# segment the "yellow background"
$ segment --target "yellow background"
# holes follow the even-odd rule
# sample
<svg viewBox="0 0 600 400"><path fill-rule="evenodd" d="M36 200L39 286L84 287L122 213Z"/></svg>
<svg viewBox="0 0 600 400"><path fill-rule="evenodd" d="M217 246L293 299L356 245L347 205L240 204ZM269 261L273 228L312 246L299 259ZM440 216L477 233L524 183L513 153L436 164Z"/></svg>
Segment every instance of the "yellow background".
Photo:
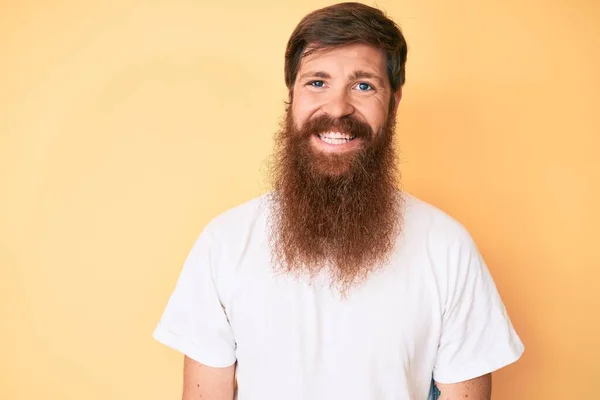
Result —
<svg viewBox="0 0 600 400"><path fill-rule="evenodd" d="M214 215L269 189L263 176L273 137L284 108L283 55L287 38L304 13L332 3L314 0L274 1L78 1L4 0L0 4L0 399L175 399L180 397L181 356L153 341L151 335L196 235ZM410 45L407 79L398 127L404 188L448 212L469 228L484 254L514 323L527 348L520 362L494 375L494 399L595 399L600 368L599 226L600 74L600 2L593 0L484 0L381 0L377 2L402 26Z"/></svg>

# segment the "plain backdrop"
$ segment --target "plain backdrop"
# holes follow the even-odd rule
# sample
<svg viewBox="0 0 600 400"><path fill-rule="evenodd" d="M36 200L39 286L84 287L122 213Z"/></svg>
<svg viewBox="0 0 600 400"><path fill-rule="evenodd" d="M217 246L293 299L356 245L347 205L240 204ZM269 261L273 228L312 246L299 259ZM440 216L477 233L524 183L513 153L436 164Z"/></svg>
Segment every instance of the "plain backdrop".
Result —
<svg viewBox="0 0 600 400"><path fill-rule="evenodd" d="M273 1L160 0L78 1L7 0L0 2L0 399L164 400L180 398L182 356L153 341L151 335L172 290L188 251L205 224L218 213L268 190L266 164L284 107L283 58L287 39L302 15L332 2L311 0ZM377 4L401 25L409 44L407 80L399 113L398 134L404 189L450 213L470 230L483 253L526 351L520 362L494 375L494 400L593 399L600 370L599 222L600 183L600 2L593 0L380 0Z"/></svg>

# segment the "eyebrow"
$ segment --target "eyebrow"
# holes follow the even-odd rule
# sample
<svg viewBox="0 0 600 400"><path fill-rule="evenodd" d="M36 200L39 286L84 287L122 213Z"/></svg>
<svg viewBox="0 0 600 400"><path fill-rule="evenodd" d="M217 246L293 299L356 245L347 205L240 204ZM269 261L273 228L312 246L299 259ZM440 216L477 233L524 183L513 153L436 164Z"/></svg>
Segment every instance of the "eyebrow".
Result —
<svg viewBox="0 0 600 400"><path fill-rule="evenodd" d="M367 79L372 79L376 81L381 87L385 87L384 80L377 74L372 73L362 70L355 70L349 77L350 80ZM322 71L310 71L303 74L298 79L301 80L308 78L314 78L331 79L331 75L326 72Z"/></svg>
<svg viewBox="0 0 600 400"><path fill-rule="evenodd" d="M330 79L331 77L329 74L323 71L310 71L301 75L299 78L301 80L309 77L316 78Z"/></svg>

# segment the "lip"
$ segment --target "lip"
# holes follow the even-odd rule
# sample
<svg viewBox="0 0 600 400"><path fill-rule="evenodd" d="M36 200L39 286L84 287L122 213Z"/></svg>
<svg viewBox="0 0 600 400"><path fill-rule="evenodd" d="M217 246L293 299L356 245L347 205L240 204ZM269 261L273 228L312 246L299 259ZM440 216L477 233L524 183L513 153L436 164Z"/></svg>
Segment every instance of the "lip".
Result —
<svg viewBox="0 0 600 400"><path fill-rule="evenodd" d="M362 138L356 138L346 143L340 144L330 144L320 139L318 135L313 135L311 138L311 144L316 148L322 151L332 153L338 153L350 151L354 150L360 147L362 143Z"/></svg>

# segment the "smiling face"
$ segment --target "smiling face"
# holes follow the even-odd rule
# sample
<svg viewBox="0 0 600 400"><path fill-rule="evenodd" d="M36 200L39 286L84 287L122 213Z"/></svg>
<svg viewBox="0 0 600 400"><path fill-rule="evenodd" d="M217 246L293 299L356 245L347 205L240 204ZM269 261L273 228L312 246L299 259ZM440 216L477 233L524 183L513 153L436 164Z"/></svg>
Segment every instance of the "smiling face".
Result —
<svg viewBox="0 0 600 400"><path fill-rule="evenodd" d="M284 71L285 83L289 91L289 102L281 128L277 133L273 161L269 172L273 185L273 205L270 217L270 243L275 267L299 274L314 275L325 269L335 285L345 290L362 281L374 270L385 265L386 258L393 252L398 235L402 229L402 199L398 191L399 177L394 142L395 118L405 80L406 42L398 26L380 10L360 3L348 2L325 7L307 14L294 29L286 45Z"/></svg>
<svg viewBox="0 0 600 400"><path fill-rule="evenodd" d="M277 137L275 160L271 170L275 192L274 234L271 238L277 264L290 271L313 274L328 267L334 282L346 288L360 281L373 270L383 265L393 248L400 224L399 200L397 194L397 165L393 142L396 107L400 99L399 94L394 97L394 106L390 108L390 101L393 97L388 81L384 53L368 45L353 44L342 47L320 50L304 57L292 92L291 101L282 128Z"/></svg>
<svg viewBox="0 0 600 400"><path fill-rule="evenodd" d="M291 111L296 130L305 132L313 121L331 121L327 124L314 123L319 130L307 133L311 135L310 141L313 151L332 155L360 151L374 135L379 134L388 121L391 112L395 114L402 92L392 93L387 73L387 62L385 54L382 50L365 44L357 43L334 48L324 49L314 52L303 58L293 88L291 100ZM354 125L359 131L349 131L348 121L354 121ZM390 102L394 96L394 107L390 109Z"/></svg>

